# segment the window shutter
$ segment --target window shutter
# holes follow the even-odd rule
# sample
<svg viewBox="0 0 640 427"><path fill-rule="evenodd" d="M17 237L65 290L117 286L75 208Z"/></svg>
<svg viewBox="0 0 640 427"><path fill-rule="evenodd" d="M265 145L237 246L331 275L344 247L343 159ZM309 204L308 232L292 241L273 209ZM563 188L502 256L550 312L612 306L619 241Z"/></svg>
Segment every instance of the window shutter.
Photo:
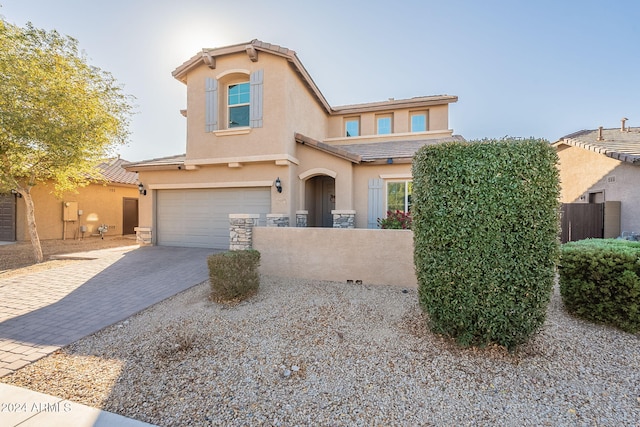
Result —
<svg viewBox="0 0 640 427"><path fill-rule="evenodd" d="M251 74L250 79L250 127L255 128L262 127L263 123L263 70L257 70Z"/></svg>
<svg viewBox="0 0 640 427"><path fill-rule="evenodd" d="M205 110L205 132L210 132L218 130L218 81L213 78L206 78L206 93L205 97L206 101Z"/></svg>
<svg viewBox="0 0 640 427"><path fill-rule="evenodd" d="M384 207L384 179L369 179L368 184L368 228L373 229L378 228L378 218L382 218L385 216Z"/></svg>

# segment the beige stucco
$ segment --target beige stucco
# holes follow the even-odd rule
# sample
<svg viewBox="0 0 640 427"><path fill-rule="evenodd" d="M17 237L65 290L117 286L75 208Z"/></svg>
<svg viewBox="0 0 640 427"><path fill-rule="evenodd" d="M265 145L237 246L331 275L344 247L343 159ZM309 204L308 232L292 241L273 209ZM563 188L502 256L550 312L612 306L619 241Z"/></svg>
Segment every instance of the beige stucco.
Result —
<svg viewBox="0 0 640 427"><path fill-rule="evenodd" d="M566 203L589 203L589 193L603 192L605 201L621 201L621 212L620 221L621 231L640 232L640 184L640 167L579 147L562 144L557 144L561 185L561 202Z"/></svg>
<svg viewBox="0 0 640 427"><path fill-rule="evenodd" d="M77 193L68 192L59 197L54 196L52 185L37 185L30 190L34 201L36 222L39 238L43 240L54 239L61 239L88 238L98 234L97 228L102 224L106 224L108 228L106 235L123 235L123 198L129 198L138 199L140 193L135 185L91 184L77 190ZM16 240L21 241L29 240L29 234L27 229L24 199L18 198L16 209ZM63 221L63 206L65 202L76 202L78 210L83 211L76 221L67 221L66 226L66 234L62 234L65 227L65 221ZM83 235L80 231L81 224L87 227L87 232Z"/></svg>
<svg viewBox="0 0 640 427"><path fill-rule="evenodd" d="M285 277L335 281L341 282L361 280L365 284L381 284L417 288L417 282L413 261L413 232L405 230L383 230L312 228L289 228L257 227L253 230L253 248L261 253L260 271L264 274Z"/></svg>
<svg viewBox="0 0 640 427"><path fill-rule="evenodd" d="M153 230L156 225L156 191L173 188L218 188L271 187L271 213L287 215L293 225L296 211L309 209L315 187L314 177L325 176L335 180L335 194L331 195L337 211L356 211L356 227L367 228L368 179L387 176L410 177L411 165L408 160L388 165L384 162L372 165L339 156L296 142L296 133L333 146L391 141L403 141L450 137L453 131L448 128L448 103L456 102L457 97L447 95L380 102L333 108L329 106L292 51L254 41L248 46L237 45L207 51L200 56L196 55L174 71L174 76L186 85L187 97L186 119L187 125L186 159L170 166L153 164L127 169L139 173L139 178L149 190L147 196L140 197L140 226ZM226 89L228 85L250 80L250 74L262 72L262 126L226 129ZM216 79L218 87L218 130L206 132L206 79ZM410 114L417 111L426 112L429 128L423 132L410 132ZM393 116L393 135L376 135L376 116L381 114ZM362 124L360 137L346 138L344 134L344 118L358 116ZM272 185L277 178L281 179L283 191L279 194Z"/></svg>

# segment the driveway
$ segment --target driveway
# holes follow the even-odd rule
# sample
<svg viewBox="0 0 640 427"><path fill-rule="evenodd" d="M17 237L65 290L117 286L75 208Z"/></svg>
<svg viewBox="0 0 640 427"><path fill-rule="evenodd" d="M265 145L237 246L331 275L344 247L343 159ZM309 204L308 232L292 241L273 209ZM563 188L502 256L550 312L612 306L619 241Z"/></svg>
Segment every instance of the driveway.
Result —
<svg viewBox="0 0 640 427"><path fill-rule="evenodd" d="M79 339L120 321L152 305L208 279L207 257L215 251L210 249L167 247L143 247L138 249L134 246L96 251L75 255L84 260L49 269L4 279L0 275L0 378Z"/></svg>

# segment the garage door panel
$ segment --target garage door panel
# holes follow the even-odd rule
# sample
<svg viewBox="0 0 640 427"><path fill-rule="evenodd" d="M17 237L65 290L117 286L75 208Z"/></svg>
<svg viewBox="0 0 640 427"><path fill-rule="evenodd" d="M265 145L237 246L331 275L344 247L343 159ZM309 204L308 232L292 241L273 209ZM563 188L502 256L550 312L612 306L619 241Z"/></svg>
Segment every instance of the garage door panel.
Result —
<svg viewBox="0 0 640 427"><path fill-rule="evenodd" d="M245 188L243 189L204 189L182 190L157 190L156 216L157 224L157 243L161 245L217 248L228 249L229 245L229 214L238 213L261 214L261 226L266 223L266 214L270 212L270 188Z"/></svg>

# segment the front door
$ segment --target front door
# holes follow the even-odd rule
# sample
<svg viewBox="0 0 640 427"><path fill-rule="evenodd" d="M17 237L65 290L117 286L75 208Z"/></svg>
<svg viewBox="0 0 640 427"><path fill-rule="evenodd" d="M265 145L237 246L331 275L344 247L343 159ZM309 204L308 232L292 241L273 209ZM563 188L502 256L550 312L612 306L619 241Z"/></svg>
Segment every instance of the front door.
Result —
<svg viewBox="0 0 640 427"><path fill-rule="evenodd" d="M323 227L333 227L333 216L331 211L335 209L335 179L328 176L317 176L308 180L306 190L308 193L307 202L309 214L308 221L308 226Z"/></svg>
<svg viewBox="0 0 640 427"><path fill-rule="evenodd" d="M123 198L123 235L135 234L134 228L138 226L138 198Z"/></svg>

